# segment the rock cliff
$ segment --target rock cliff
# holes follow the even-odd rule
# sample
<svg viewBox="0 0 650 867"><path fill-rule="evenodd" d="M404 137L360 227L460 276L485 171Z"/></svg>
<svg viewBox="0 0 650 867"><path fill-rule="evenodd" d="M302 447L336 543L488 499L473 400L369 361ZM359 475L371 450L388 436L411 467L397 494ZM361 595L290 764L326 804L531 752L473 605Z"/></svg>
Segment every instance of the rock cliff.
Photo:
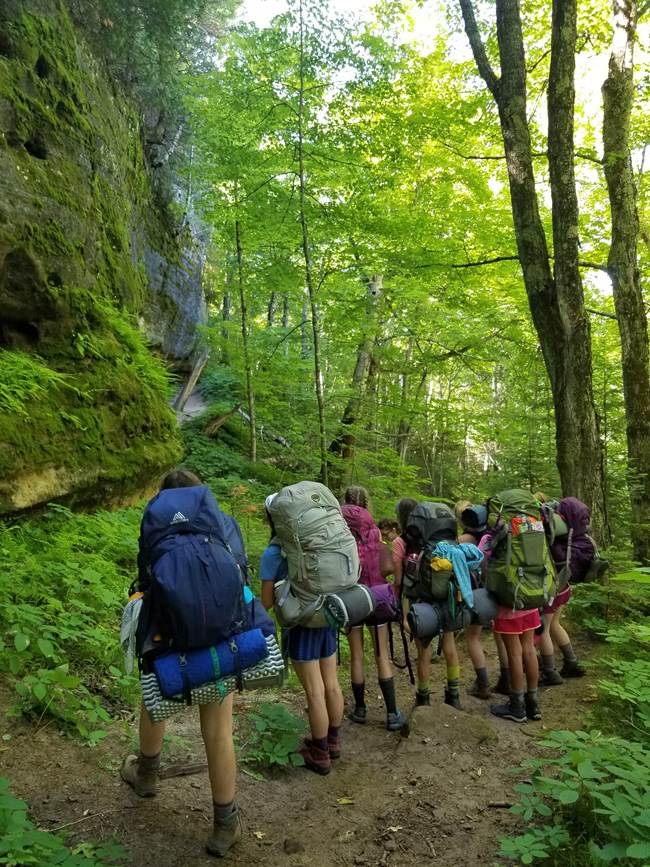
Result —
<svg viewBox="0 0 650 867"><path fill-rule="evenodd" d="M180 456L174 415L168 406L170 387L167 368L188 366L194 351L197 325L205 320L205 304L201 288L202 252L194 237L175 220L157 196L143 152L140 114L113 86L68 17L65 6L53 0L4 0L0 13L0 514L52 500L111 503L142 489Z"/></svg>

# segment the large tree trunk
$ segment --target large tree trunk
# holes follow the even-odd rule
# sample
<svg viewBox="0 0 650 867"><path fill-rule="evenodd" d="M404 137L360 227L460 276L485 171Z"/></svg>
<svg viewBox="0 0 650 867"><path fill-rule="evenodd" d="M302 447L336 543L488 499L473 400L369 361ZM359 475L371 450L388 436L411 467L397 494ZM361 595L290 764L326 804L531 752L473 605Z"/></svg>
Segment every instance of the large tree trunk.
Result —
<svg viewBox="0 0 650 867"><path fill-rule="evenodd" d="M552 70L549 82L549 153L551 168L555 265L555 278L551 271L547 241L539 213L526 104L526 68L519 0L497 0L497 33L502 77L498 78L493 71L479 33L471 0L459 0L470 45L479 71L495 99L498 108L505 151L517 248L533 322L536 328L552 390L555 413L557 456L563 494L579 496L591 506L594 533L602 544L609 542L604 496L604 470L598 424L593 398L589 324L585 314L577 258L577 207L572 163L574 87L571 55L575 50L575 0L553 3Z"/></svg>
<svg viewBox="0 0 650 867"><path fill-rule="evenodd" d="M358 348L356 361L351 384L351 393L341 418L339 430L329 449L331 454L337 455L346 461L353 457L356 438L354 428L358 421L363 397L366 390L372 355L377 339L379 315L379 303L383 279L382 275L375 274L370 280L367 287L367 317L363 336Z"/></svg>
<svg viewBox="0 0 650 867"><path fill-rule="evenodd" d="M238 272L238 282L240 295L241 327L246 380L250 438L250 446L249 455L252 462L256 461L256 447L257 439L255 409L255 400L252 365L250 354L248 313L247 309L245 287L243 252L241 240L241 228L238 220L235 225Z"/></svg>
<svg viewBox="0 0 650 867"><path fill-rule="evenodd" d="M650 417L650 392L647 319L643 300L637 256L637 239L639 232L636 188L631 159L629 136L630 120L634 97L633 74L633 54L639 10L636 0L613 0L614 30L607 79L602 87L604 105L603 124L603 162L611 210L612 234L608 260L608 272L611 279L621 341L622 366L628 457L630 473L629 489L634 519L632 523L632 539L635 559L645 563L650 562Z"/></svg>

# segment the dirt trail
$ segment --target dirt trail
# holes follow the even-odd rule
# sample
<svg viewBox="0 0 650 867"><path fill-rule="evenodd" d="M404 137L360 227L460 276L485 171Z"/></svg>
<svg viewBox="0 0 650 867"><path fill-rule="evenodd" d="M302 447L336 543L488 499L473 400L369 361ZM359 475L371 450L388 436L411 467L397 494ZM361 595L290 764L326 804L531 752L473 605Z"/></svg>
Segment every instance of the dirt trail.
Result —
<svg viewBox="0 0 650 867"><path fill-rule="evenodd" d="M368 689L368 722L362 727L345 720L342 731L342 755L326 778L303 769L269 772L261 782L240 770L238 785L244 828L243 840L232 852L228 862L273 867L348 865L386 865L390 867L426 863L433 858L441 866L494 864L498 835L516 827L516 820L502 804L513 801L512 787L518 779L507 770L538 751L535 738L554 728L580 728L593 697L594 677L569 681L563 686L540 690L543 721L521 725L493 718L487 702L462 695L462 713L442 705L444 666L441 662L432 670L432 708L421 708L411 715L409 737L386 732L384 712L378 689ZM118 778L119 763L132 744L132 735L118 725L96 749L86 749L55 735L52 725L35 733L33 725L23 720L3 720L3 733L11 735L0 753L0 775L11 778L14 791L30 804L32 814L44 829L67 827L76 842L117 837L127 850L129 867L168 867L216 864L203 848L212 818L208 773L162 779L156 799L140 800ZM170 721L168 731L176 736L163 761L204 762L196 710L189 708ZM410 711L413 692L405 673L398 672L396 678L401 707ZM243 714L261 700L257 693L236 696L237 713ZM296 692L286 692L286 702L294 713L304 717L304 700Z"/></svg>

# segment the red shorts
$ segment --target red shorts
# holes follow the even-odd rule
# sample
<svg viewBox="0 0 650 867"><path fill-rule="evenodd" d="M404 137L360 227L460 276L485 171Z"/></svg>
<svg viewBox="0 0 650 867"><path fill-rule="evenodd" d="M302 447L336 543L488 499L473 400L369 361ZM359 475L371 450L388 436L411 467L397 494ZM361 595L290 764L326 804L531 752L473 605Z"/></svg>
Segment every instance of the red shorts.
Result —
<svg viewBox="0 0 650 867"><path fill-rule="evenodd" d="M572 589L568 584L554 599L550 606L545 606L543 610L544 614L555 614L563 605L567 604L572 596Z"/></svg>
<svg viewBox="0 0 650 867"><path fill-rule="evenodd" d="M514 613L509 608L499 607L497 615L494 619L493 624L493 632L503 634L521 635L525 632L538 628L541 624L539 610L536 609L532 610L519 611Z"/></svg>

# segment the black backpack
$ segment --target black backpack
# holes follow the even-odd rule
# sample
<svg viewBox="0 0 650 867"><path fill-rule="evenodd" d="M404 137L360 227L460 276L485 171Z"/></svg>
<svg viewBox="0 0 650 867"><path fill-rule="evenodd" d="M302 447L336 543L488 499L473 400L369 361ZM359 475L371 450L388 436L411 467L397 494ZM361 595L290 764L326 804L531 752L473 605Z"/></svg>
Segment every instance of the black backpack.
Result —
<svg viewBox="0 0 650 867"><path fill-rule="evenodd" d="M244 600L244 571L237 561L243 553L236 557L230 542L242 538L235 521L221 512L210 489L204 486L161 490L147 505L141 523L139 562L140 572L140 588L144 593L136 639L136 652L141 656L151 651L180 650L209 647L248 629L248 612Z"/></svg>
<svg viewBox="0 0 650 867"><path fill-rule="evenodd" d="M452 510L446 504L431 502L418 503L410 514L403 534L406 550L406 561L402 586L402 593L408 600L433 603L447 601L453 589L453 571L448 569L433 569L431 565L433 551L439 542L457 544L458 521Z"/></svg>

